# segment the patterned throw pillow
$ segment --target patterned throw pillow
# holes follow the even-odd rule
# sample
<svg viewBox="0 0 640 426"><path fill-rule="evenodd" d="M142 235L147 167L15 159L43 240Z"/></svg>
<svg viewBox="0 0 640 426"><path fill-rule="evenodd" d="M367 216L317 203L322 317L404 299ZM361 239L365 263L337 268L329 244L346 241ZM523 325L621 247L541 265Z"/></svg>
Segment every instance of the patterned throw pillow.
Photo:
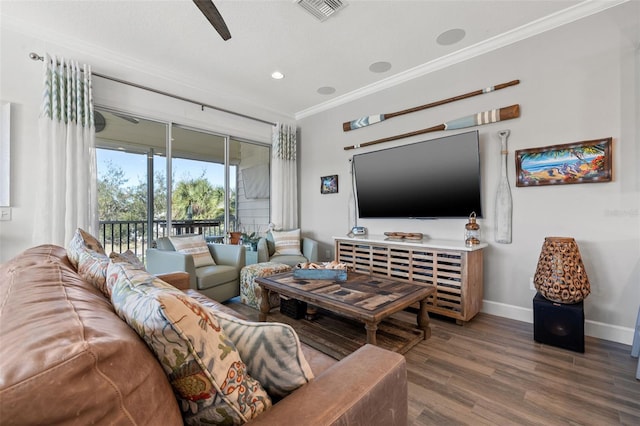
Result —
<svg viewBox="0 0 640 426"><path fill-rule="evenodd" d="M135 253L130 250L125 251L127 252L120 253L112 252L109 256L111 262L116 263L127 263L137 269L141 269L145 270L145 266L135 254Z"/></svg>
<svg viewBox="0 0 640 426"><path fill-rule="evenodd" d="M272 236L275 244L275 251L274 255L302 255L300 248L300 229L289 231L271 231Z"/></svg>
<svg viewBox="0 0 640 426"><path fill-rule="evenodd" d="M160 362L172 385L180 403L185 425L216 424L233 425L245 423L270 407L271 401L267 393L256 380L246 373L246 366L242 361L236 348L226 335L214 315L197 302L180 291L149 274L123 263L110 263L109 268L109 280L113 280L112 303L116 311L145 341Z"/></svg>
<svg viewBox="0 0 640 426"><path fill-rule="evenodd" d="M169 238L176 251L192 255L194 262L196 268L204 266L211 266L216 264L202 235L194 235L192 236L170 236Z"/></svg>
<svg viewBox="0 0 640 426"><path fill-rule="evenodd" d="M97 239L80 228L78 228L71 240L67 249L67 256L73 266L77 269L80 256L81 253L88 251L92 251L107 256L101 244Z"/></svg>
<svg viewBox="0 0 640 426"><path fill-rule="evenodd" d="M82 278L93 285L101 291L105 296L110 297L106 284L107 267L109 263L109 259L106 255L102 246L97 239L83 230L78 228L69 244L67 251L67 256Z"/></svg>
<svg viewBox="0 0 640 426"><path fill-rule="evenodd" d="M250 375L260 382L271 397L279 399L284 397L314 378L312 371L303 353L299 339L294 329L287 324L263 322L252 322L239 319L229 314L213 310L214 315L218 320L224 331L237 348L241 359L245 360Z"/></svg>
<svg viewBox="0 0 640 426"><path fill-rule="evenodd" d="M86 281L90 283L99 290L107 297L110 297L110 290L106 283L107 273L107 269L110 262L107 255L88 250L80 253L77 269L79 275Z"/></svg>

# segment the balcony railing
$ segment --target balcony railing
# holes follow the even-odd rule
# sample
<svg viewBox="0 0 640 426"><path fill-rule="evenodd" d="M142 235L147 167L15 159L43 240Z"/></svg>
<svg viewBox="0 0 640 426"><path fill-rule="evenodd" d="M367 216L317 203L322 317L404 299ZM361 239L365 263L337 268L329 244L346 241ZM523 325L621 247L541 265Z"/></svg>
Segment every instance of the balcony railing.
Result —
<svg viewBox="0 0 640 426"><path fill-rule="evenodd" d="M130 249L143 263L148 243L148 236L150 231L152 235L152 240L165 236L195 233L204 235L205 239L209 242L221 243L224 239L224 227L219 220L207 220L173 221L170 229L168 229L166 220L153 220L153 228L149 231L146 220L120 221L99 221L99 238L107 254L114 252L122 253Z"/></svg>

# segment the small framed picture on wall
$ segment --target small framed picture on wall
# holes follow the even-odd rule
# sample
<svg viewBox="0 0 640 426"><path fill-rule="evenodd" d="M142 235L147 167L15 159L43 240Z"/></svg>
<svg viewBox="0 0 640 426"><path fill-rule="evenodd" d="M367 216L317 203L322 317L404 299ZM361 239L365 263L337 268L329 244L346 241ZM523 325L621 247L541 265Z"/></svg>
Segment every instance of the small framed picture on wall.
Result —
<svg viewBox="0 0 640 426"><path fill-rule="evenodd" d="M325 194L338 193L338 175L332 175L321 177L321 194Z"/></svg>

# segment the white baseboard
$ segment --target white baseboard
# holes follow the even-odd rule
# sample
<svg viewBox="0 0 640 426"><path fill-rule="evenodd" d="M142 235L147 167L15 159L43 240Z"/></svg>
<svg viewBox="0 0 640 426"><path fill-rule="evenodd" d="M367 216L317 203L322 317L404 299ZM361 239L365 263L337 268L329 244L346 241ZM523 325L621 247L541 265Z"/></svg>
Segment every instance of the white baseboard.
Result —
<svg viewBox="0 0 640 426"><path fill-rule="evenodd" d="M633 340L634 330L631 328L608 324L590 320L585 320L585 335L624 344L631 345ZM525 308L492 301L483 300L483 306L481 311L485 313L498 316L533 324L533 309Z"/></svg>

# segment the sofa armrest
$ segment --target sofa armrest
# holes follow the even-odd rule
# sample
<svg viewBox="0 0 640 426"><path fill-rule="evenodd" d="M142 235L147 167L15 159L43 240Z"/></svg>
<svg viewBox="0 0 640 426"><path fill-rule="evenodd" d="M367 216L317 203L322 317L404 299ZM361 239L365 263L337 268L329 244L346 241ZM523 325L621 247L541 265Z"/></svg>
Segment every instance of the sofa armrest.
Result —
<svg viewBox="0 0 640 426"><path fill-rule="evenodd" d="M259 263L268 262L270 258L269 255L268 247L266 238L263 237L259 239L257 246L257 262Z"/></svg>
<svg viewBox="0 0 640 426"><path fill-rule="evenodd" d="M216 264L223 265L234 266L239 274L241 269L245 266L245 246L241 245L221 244L208 244L209 249Z"/></svg>
<svg viewBox="0 0 640 426"><path fill-rule="evenodd" d="M146 252L146 267L149 272L156 275L159 274L181 271L188 272L190 279L190 288L196 288L196 277L194 261L191 255L175 251L148 248Z"/></svg>
<svg viewBox="0 0 640 426"><path fill-rule="evenodd" d="M308 425L406 425L408 418L408 395L406 361L402 355L371 345L366 345L332 366L310 382L297 390L248 423L252 425L280 425L286 422Z"/></svg>
<svg viewBox="0 0 640 426"><path fill-rule="evenodd" d="M186 272L177 271L177 272L166 273L155 275L160 279L169 284L179 289L184 291L190 289L190 275Z"/></svg>
<svg viewBox="0 0 640 426"><path fill-rule="evenodd" d="M309 262L317 262L319 258L318 255L318 242L312 239L308 238L302 238L302 251L303 255L307 258Z"/></svg>

